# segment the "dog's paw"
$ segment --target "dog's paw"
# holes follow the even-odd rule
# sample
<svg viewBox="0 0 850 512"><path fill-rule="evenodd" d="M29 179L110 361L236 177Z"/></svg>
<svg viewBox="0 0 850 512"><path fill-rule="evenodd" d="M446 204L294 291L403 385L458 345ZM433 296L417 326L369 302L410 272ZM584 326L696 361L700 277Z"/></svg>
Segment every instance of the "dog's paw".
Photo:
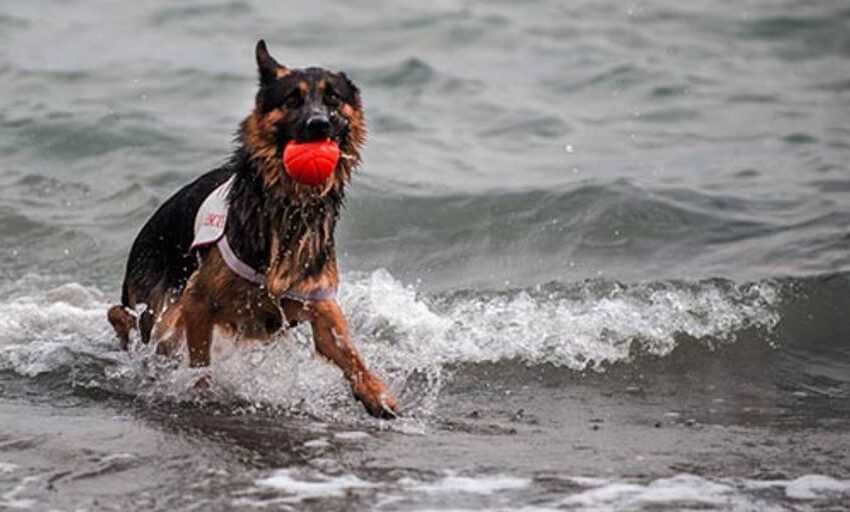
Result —
<svg viewBox="0 0 850 512"><path fill-rule="evenodd" d="M207 392L212 388L213 384L213 379L209 374L205 374L198 379L194 384L192 388L193 391L199 394L203 394Z"/></svg>
<svg viewBox="0 0 850 512"><path fill-rule="evenodd" d="M369 414L380 419L394 419L400 415L400 408L397 401L387 388L385 384L378 379L372 376L367 376L352 384L352 390L355 398L363 404Z"/></svg>

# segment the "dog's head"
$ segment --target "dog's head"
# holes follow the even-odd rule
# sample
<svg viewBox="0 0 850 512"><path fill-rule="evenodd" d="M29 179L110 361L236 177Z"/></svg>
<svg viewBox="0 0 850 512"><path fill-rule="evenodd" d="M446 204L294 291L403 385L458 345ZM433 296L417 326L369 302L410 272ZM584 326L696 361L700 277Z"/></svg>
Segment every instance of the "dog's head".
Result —
<svg viewBox="0 0 850 512"><path fill-rule="evenodd" d="M283 149L290 141L304 142L331 139L339 145L342 157L326 190L348 179L352 170L358 165L360 158L359 151L366 138L366 128L359 90L344 73L318 68L292 69L278 63L269 53L264 41L260 40L256 47L256 59L259 70L259 84L254 111L243 124L242 133L243 141L251 157L260 164L267 186L272 187L286 180L281 157Z"/></svg>

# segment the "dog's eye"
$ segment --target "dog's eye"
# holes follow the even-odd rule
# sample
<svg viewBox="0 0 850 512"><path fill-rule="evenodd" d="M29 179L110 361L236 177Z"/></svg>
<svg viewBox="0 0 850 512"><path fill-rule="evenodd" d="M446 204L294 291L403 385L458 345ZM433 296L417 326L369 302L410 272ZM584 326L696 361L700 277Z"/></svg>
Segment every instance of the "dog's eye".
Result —
<svg viewBox="0 0 850 512"><path fill-rule="evenodd" d="M303 105L304 100L300 89L295 89L286 96L283 101L284 106L291 109L298 108Z"/></svg>
<svg viewBox="0 0 850 512"><path fill-rule="evenodd" d="M342 97L329 87L325 91L325 101L330 105L338 105L343 102Z"/></svg>

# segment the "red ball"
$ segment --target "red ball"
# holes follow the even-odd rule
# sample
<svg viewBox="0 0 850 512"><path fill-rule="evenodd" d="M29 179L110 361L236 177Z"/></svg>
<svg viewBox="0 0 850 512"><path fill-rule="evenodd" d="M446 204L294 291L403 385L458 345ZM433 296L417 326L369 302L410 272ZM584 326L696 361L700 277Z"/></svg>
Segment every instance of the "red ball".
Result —
<svg viewBox="0 0 850 512"><path fill-rule="evenodd" d="M299 143L293 140L286 145L283 154L284 167L289 175L298 182L312 186L317 186L326 182L333 172L339 160L340 152L338 145L330 140Z"/></svg>

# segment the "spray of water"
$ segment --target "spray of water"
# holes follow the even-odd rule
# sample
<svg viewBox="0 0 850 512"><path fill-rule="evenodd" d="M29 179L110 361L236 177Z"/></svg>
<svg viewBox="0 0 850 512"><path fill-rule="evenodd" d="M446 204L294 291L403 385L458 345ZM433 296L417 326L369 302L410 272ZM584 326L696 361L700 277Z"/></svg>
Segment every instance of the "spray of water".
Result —
<svg viewBox="0 0 850 512"><path fill-rule="evenodd" d="M601 281L504 292L462 292L426 297L395 279L386 271L347 275L340 295L358 345L371 367L388 379L413 416L433 414L440 391L454 366L484 362L517 361L526 365L550 364L572 370L601 369L607 364L628 362L636 350L660 356L670 353L683 336L713 342L733 342L737 332L751 327L772 328L777 322L778 285L766 282L743 285L720 281L692 283L656 283L625 286ZM199 400L191 386L203 370L215 379L214 391L202 399L296 410L326 418L362 416L337 369L315 356L307 327L283 333L271 344L237 350L225 339L216 336L212 368L197 371L153 354L152 348L136 344L129 353L120 351L104 315L110 300L99 290L74 283L48 287L39 276L28 276L2 290L0 301L0 369L28 377L49 374L65 375L70 385L94 388L151 400Z"/></svg>

